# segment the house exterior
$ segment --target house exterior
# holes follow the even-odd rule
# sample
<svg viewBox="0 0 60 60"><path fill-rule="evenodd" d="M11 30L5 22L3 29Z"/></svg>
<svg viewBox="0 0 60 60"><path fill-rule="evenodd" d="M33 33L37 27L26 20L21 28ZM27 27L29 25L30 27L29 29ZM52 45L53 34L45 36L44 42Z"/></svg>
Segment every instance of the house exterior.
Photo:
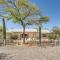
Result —
<svg viewBox="0 0 60 60"><path fill-rule="evenodd" d="M37 29L26 29L25 32L25 39L28 40L26 39L34 40L38 40L39 36L39 33ZM12 33L17 35L19 40L22 40L23 38L23 29L14 29L10 30L7 30L7 33L10 34ZM50 31L46 29L42 29L44 30L41 30L42 35L42 39L47 39L48 33L49 35Z"/></svg>

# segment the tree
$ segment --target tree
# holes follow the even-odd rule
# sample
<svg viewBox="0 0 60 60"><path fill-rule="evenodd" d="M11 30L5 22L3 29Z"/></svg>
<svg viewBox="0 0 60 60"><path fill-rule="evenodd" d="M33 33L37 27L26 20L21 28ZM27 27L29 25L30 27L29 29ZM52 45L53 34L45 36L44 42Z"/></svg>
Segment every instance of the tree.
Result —
<svg viewBox="0 0 60 60"><path fill-rule="evenodd" d="M23 36L24 40L23 38L23 43L25 43L25 27L27 23L23 22L26 20L27 20L28 17L35 15L37 15L38 11L38 8L33 4L32 4L27 0L18 0L12 1L14 0L10 1L12 0L8 1L6 4L6 8L5 11L9 13L7 14L10 15L6 17L5 15L5 18L11 19L12 17L13 21L12 19L13 22L21 24L23 28Z"/></svg>
<svg viewBox="0 0 60 60"><path fill-rule="evenodd" d="M2 32L3 36L2 34L3 38L3 44L5 47L6 43L6 29L5 20L1 14L0 17L2 17Z"/></svg>
<svg viewBox="0 0 60 60"><path fill-rule="evenodd" d="M60 28L58 26L54 26L56 27L53 27L52 32L56 35L56 39L59 39L60 35Z"/></svg>
<svg viewBox="0 0 60 60"><path fill-rule="evenodd" d="M48 38L51 42L51 44L53 40L56 40L56 33L55 35L52 31L48 36Z"/></svg>
<svg viewBox="0 0 60 60"><path fill-rule="evenodd" d="M4 47L6 44L6 30L5 21L3 17L2 21L3 25L3 37Z"/></svg>
<svg viewBox="0 0 60 60"><path fill-rule="evenodd" d="M2 18L2 25L0 27L0 32L2 32L3 36L2 34L3 37L3 42L5 47L6 43L6 29L5 20L6 19Z"/></svg>
<svg viewBox="0 0 60 60"><path fill-rule="evenodd" d="M48 22L49 19L46 15L45 17L41 17L39 23L39 37L40 47L41 45L41 29L42 23Z"/></svg>
<svg viewBox="0 0 60 60"><path fill-rule="evenodd" d="M3 42L5 47L6 43L6 30L5 21L3 17L2 22L3 25L2 28L0 31L2 30L2 35L3 33L2 37L3 35Z"/></svg>
<svg viewBox="0 0 60 60"><path fill-rule="evenodd" d="M41 17L37 20L32 20L32 24L33 23L38 26L39 30L39 43L41 47L41 28L42 24L48 22L49 20L50 19L46 16L42 17L40 14Z"/></svg>
<svg viewBox="0 0 60 60"><path fill-rule="evenodd" d="M52 43L52 41L58 42L59 45L60 33L60 28L58 26L54 26L52 29L52 31L49 35L48 37ZM58 41L55 41L56 40Z"/></svg>
<svg viewBox="0 0 60 60"><path fill-rule="evenodd" d="M2 32L3 28L2 30L2 24L0 24L0 40L2 40Z"/></svg>
<svg viewBox="0 0 60 60"><path fill-rule="evenodd" d="M0 14L0 17L2 17L2 22L3 28L2 26L3 36L3 44L5 47L6 43L6 30L5 21L5 17L4 16ZM0 0L0 4L1 6L6 4L5 0Z"/></svg>

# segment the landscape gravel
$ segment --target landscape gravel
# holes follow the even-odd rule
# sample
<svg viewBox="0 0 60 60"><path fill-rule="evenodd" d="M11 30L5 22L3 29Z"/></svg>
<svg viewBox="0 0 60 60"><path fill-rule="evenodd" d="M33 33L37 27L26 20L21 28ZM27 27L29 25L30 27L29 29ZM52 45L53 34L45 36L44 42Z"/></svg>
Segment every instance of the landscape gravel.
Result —
<svg viewBox="0 0 60 60"><path fill-rule="evenodd" d="M60 60L60 47L59 46L51 47L36 47L22 46L8 46L4 47L0 47L0 54L3 53L8 55L3 59L0 59L1 60Z"/></svg>

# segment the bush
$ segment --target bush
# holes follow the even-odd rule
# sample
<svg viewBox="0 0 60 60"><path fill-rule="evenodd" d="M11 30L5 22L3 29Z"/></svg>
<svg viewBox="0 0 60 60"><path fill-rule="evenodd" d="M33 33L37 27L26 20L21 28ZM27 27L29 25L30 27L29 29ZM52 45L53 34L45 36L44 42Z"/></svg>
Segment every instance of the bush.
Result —
<svg viewBox="0 0 60 60"><path fill-rule="evenodd" d="M55 40L56 38L56 34L51 34L47 37L50 39L51 39Z"/></svg>
<svg viewBox="0 0 60 60"><path fill-rule="evenodd" d="M18 38L18 35L14 34L11 34L10 39L15 40Z"/></svg>

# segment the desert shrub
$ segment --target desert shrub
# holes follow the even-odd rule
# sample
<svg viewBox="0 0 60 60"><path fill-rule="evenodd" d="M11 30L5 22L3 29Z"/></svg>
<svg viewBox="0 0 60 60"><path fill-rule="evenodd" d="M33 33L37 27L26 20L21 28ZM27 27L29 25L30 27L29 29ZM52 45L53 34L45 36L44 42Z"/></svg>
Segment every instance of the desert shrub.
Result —
<svg viewBox="0 0 60 60"><path fill-rule="evenodd" d="M50 39L54 39L52 40L56 39L56 35L55 34L51 34L47 37Z"/></svg>
<svg viewBox="0 0 60 60"><path fill-rule="evenodd" d="M18 35L15 34L11 34L10 37L10 39L15 40L18 38Z"/></svg>

